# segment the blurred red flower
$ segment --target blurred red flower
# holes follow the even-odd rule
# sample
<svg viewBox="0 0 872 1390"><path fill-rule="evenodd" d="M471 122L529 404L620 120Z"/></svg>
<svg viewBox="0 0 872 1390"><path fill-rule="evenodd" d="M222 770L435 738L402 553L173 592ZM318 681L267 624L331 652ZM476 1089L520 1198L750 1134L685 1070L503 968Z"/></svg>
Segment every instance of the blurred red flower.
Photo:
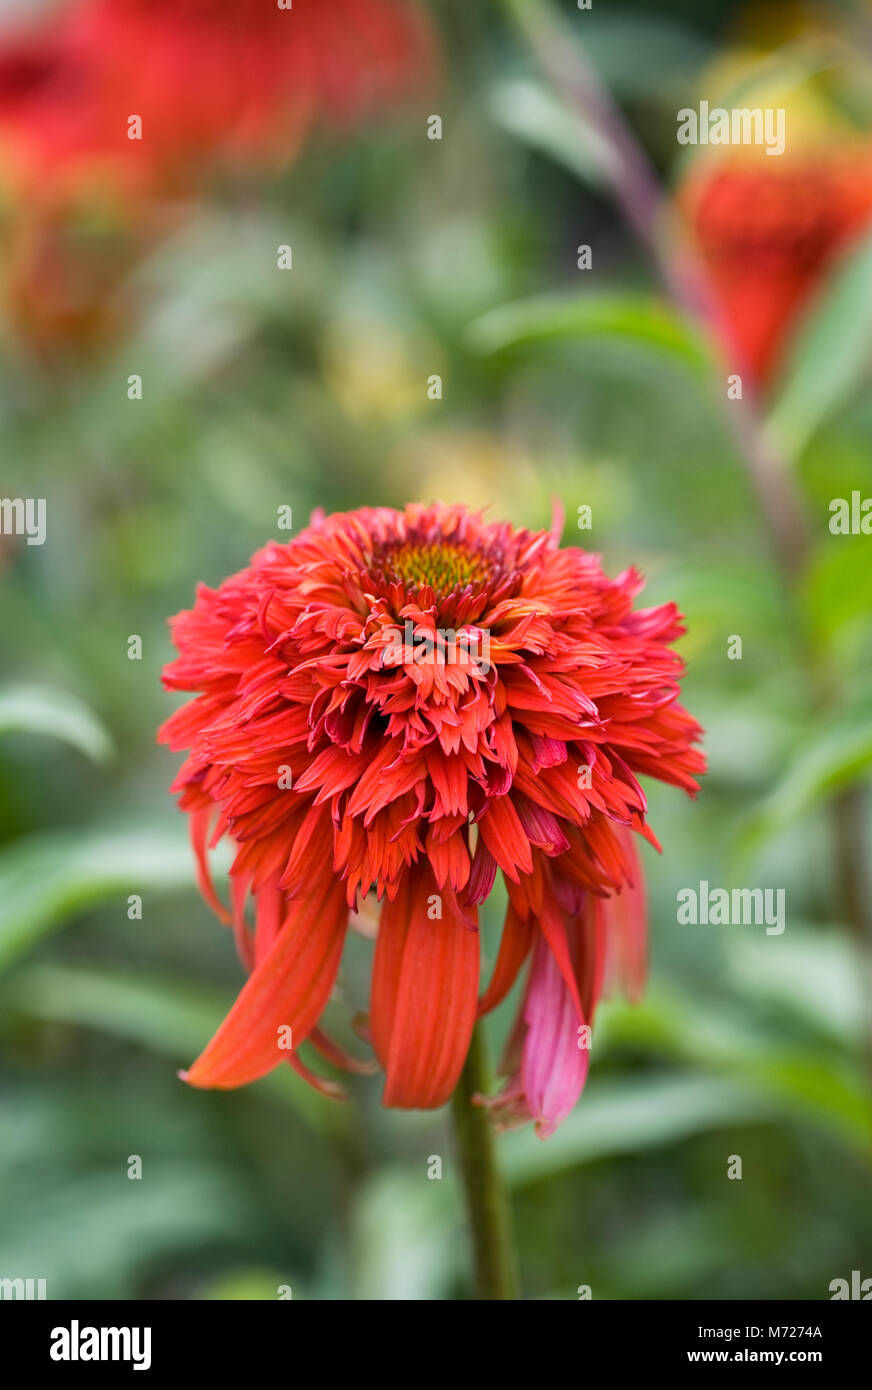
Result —
<svg viewBox="0 0 872 1390"><path fill-rule="evenodd" d="M578 548L560 549L556 535L487 522L465 508L436 505L397 512L382 507L320 518L288 545L270 544L216 590L200 587L194 608L172 621L179 656L163 673L167 689L200 692L167 721L159 736L173 748L191 750L173 786L189 816L202 887L213 908L226 917L210 881L206 849L227 835L237 848L231 870L232 918L240 955L252 974L218 1033L185 1076L197 1087L234 1087L256 1079L285 1059L304 1072L296 1050L307 1038L334 1062L342 1055L318 1027L338 970L350 909L373 888L383 903L374 957L369 1032L386 1079L385 1105L428 1109L448 1100L464 1063L476 1015L503 1000L526 961L532 964L515 1036L505 1062L507 1089L492 1103L504 1122L533 1118L544 1136L566 1115L582 1089L588 1056L585 1036L607 976L617 972L634 995L643 987L646 916L634 836L651 839L640 773L695 791L705 760L692 746L702 731L677 702L681 661L668 645L684 631L674 604L633 611L641 581L634 569L608 580L597 557ZM510 902L494 973L480 1002L478 906L488 897L499 869ZM290 1030L294 1051L281 1051L283 1030Z"/></svg>
<svg viewBox="0 0 872 1390"><path fill-rule="evenodd" d="M762 386L771 381L791 332L828 268L859 233L872 224L872 149L865 143L852 150L841 148L801 160L777 158L705 166L690 178L679 198L695 233L723 319L722 332L738 356L737 368Z"/></svg>
<svg viewBox="0 0 872 1390"><path fill-rule="evenodd" d="M77 0L52 17L0 37L0 200L6 194L5 300L11 320L31 349L48 356L66 348L99 347L116 336L126 310L123 289L126 271L146 244L169 222L172 199L197 191L209 174L227 166L284 167L314 124L345 130L389 101L410 95L434 72L432 32L413 0L295 0L292 10L280 8L275 0Z"/></svg>
<svg viewBox="0 0 872 1390"><path fill-rule="evenodd" d="M367 116L384 101L413 92L432 67L433 47L429 29L412 0L296 0L292 8L280 8L275 0L81 0L66 7L55 21L14 33L0 44L0 146L19 174L35 182L54 177L62 182L102 174L134 184L181 180L183 187L216 163L244 157L289 162L314 120L340 126ZM141 121L141 139L131 137L136 116Z"/></svg>

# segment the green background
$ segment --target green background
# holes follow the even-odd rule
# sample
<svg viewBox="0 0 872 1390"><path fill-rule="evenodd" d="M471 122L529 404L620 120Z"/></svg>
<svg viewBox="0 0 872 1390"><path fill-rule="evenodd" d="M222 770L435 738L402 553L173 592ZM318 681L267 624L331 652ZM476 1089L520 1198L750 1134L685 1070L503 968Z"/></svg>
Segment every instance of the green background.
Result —
<svg viewBox="0 0 872 1390"><path fill-rule="evenodd" d="M872 1122L857 943L844 917L834 805L869 849L864 784L870 765L870 538L829 534L829 500L872 491L872 404L868 391L872 242L829 281L770 398L811 520L812 560L792 590L781 576L722 410L723 384L688 326L661 306L649 267L583 155L583 140L498 5L439 5L444 84L433 106L391 116L341 141L318 135L287 175L217 185L132 271L130 328L95 358L37 362L6 325L0 386L3 495L47 498L48 540L41 548L0 537L0 1276L47 1277L49 1298L271 1298L286 1284L295 1298L446 1299L471 1297L468 1254L447 1115L383 1111L380 1077L353 1079L345 1106L321 1099L286 1069L239 1093L195 1093L177 1080L227 1010L243 979L230 939L196 894L184 820L166 793L177 762L154 738L175 701L160 690L160 670L172 654L165 620L276 535L278 507L291 505L297 532L313 509L460 500L532 529L549 525L553 497L566 509L565 541L597 549L609 574L635 563L647 574L646 603L676 599L687 617L685 703L705 726L710 770L697 803L671 788L651 787L651 822L665 853L646 852L653 972L643 1005L604 1004L594 1039L590 1080L580 1105L548 1143L520 1130L498 1141L513 1203L525 1298L574 1298L585 1283L597 1298L827 1298L831 1279L872 1273ZM707 64L734 41L730 6L661 3L644 11L596 2L589 16L564 8L667 182L676 177L675 109L698 100ZM788 928L678 926L675 893L700 882L786 888ZM349 1015L366 1007L371 943L351 941L328 1019L344 1038ZM494 1056L509 1025L515 997L489 1023ZM501 901L487 906L485 952L494 960ZM424 138L429 111L443 114L443 141ZM293 244L294 270L276 270L276 246ZM594 246L592 272L575 269L578 243ZM95 211L81 235L112 239ZM127 400L129 374L143 376L143 401ZM128 894L143 896L142 921L127 918ZM443 376L444 399L427 400L430 374ZM582 504L593 507L592 532L574 524ZM127 1178L128 1156L142 1156L142 1181ZM142 636L142 660L127 659L129 635ZM742 1181L726 1177L731 1154L743 1159ZM742 660L727 659L730 636L742 636ZM431 1156L442 1157L442 1180L428 1178Z"/></svg>

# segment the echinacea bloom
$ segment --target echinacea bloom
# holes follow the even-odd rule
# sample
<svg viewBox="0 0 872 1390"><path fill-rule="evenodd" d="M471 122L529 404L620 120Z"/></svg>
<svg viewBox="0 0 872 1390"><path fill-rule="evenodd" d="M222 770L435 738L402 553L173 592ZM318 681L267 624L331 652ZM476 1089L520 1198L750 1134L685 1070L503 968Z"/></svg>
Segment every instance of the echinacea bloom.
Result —
<svg viewBox="0 0 872 1390"><path fill-rule="evenodd" d="M724 335L738 355L737 370L746 371L760 386L770 382L798 319L826 272L857 236L872 224L872 149L868 142L847 140L838 148L794 158L741 157L724 163L704 164L688 181L679 198L692 226L720 310Z"/></svg>
<svg viewBox="0 0 872 1390"><path fill-rule="evenodd" d="M433 48L430 32L413 0L303 0L281 8L275 0L70 0L52 20L14 31L0 42L0 152L13 176L35 188L69 190L85 183L185 191L210 169L230 162L288 164L314 121L341 127L364 117L387 101L414 92L432 68Z"/></svg>
<svg viewBox="0 0 872 1390"><path fill-rule="evenodd" d="M504 1121L532 1118L547 1135L575 1103L584 1081L587 1053L582 1041L607 976L617 970L634 994L641 989L645 966L645 917L635 835L653 840L637 774L649 774L693 793L705 762L693 745L701 729L677 702L681 661L668 645L684 631L674 604L633 611L641 580L635 569L609 580L595 554L560 546L556 533L516 530L458 506L435 505L317 515L296 540L270 544L216 590L200 586L194 608L172 620L179 656L163 672L166 688L199 693L166 722L159 736L174 749L191 750L173 786L190 821L201 886L214 909L231 920L249 978L225 1022L185 1076L196 1087L236 1087L264 1075L285 1058L305 1073L296 1049L307 1039L334 1063L343 1056L318 1026L336 978L350 911L369 892L381 902L370 995L369 1036L385 1075L384 1104L403 1108L436 1108L450 1097L464 1063L476 1017L503 1000L527 961L531 968L508 1066L517 1066L495 1108ZM500 871L506 881L509 903L498 958L481 999L478 911ZM210 880L207 851L226 835L235 844L230 912L226 914ZM279 1037L293 1036L293 1052L281 1051Z"/></svg>

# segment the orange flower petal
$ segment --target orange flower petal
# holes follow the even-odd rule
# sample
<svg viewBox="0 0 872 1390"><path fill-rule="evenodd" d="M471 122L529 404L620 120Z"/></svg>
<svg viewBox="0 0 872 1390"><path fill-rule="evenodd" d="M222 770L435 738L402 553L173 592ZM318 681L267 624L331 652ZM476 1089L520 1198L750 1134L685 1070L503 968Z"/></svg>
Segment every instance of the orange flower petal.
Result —
<svg viewBox="0 0 872 1390"><path fill-rule="evenodd" d="M221 1027L187 1073L181 1078L196 1087L232 1088L259 1078L289 1057L279 1046L280 1028L289 1027L294 1048L302 1042L316 1024L326 1004L335 979L344 940L348 912L342 887L332 891L327 901L304 900L293 904L273 947L251 975Z"/></svg>
<svg viewBox="0 0 872 1390"><path fill-rule="evenodd" d="M454 1089L467 1054L476 1016L480 958L480 935L461 918L452 900L442 898L442 918L431 920L427 913L437 891L431 872L426 867L413 871L412 904L405 939L390 1033L384 1105L402 1108L435 1108L445 1103Z"/></svg>

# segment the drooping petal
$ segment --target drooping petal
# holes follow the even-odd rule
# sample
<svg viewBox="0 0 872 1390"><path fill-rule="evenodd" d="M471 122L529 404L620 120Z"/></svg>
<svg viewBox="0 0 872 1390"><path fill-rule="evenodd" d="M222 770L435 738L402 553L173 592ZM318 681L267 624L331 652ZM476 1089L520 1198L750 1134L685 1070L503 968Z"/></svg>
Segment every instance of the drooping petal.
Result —
<svg viewBox="0 0 872 1390"><path fill-rule="evenodd" d="M529 986L523 1012L527 1029L523 1045L521 1080L526 1103L540 1138L548 1137L574 1106L583 1088L588 1068L589 1050L579 1030L583 1022L571 993L547 942L541 936L535 948Z"/></svg>
<svg viewBox="0 0 872 1390"><path fill-rule="evenodd" d="M268 956L281 929L283 913L285 909L285 897L277 884L273 883L263 888L256 896L256 919L254 953L254 963L259 964Z"/></svg>
<svg viewBox="0 0 872 1390"><path fill-rule="evenodd" d="M643 871L636 850L633 833L620 827L619 834L629 877L619 893L599 902L598 910L604 922L616 973L621 986L632 1002L637 1002L643 995L647 973L647 905Z"/></svg>
<svg viewBox="0 0 872 1390"><path fill-rule="evenodd" d="M197 883L203 898L223 923L229 924L231 920L230 914L217 896L211 874L208 858L208 847L211 825L214 818L214 808L210 805L204 808L192 811L189 824L190 837L195 856Z"/></svg>
<svg viewBox="0 0 872 1390"><path fill-rule="evenodd" d="M288 1052L278 1045L288 1027L294 1049L305 1040L318 1020L328 1000L338 967L347 923L347 907L343 890L338 886L324 899L309 898L294 903L271 949L248 980L227 1017L202 1054L181 1078L196 1087L232 1088L260 1078L288 1057Z"/></svg>
<svg viewBox="0 0 872 1390"><path fill-rule="evenodd" d="M497 1096L480 1098L480 1103L486 1106L501 1130L533 1121L540 1139L549 1137L578 1100L587 1075L589 1052L586 1035L582 1031L583 1020L571 991L544 935L538 933L522 1004L507 1043L500 1069L507 1079Z"/></svg>
<svg viewBox="0 0 872 1390"><path fill-rule="evenodd" d="M429 915L438 896L430 869L423 867L415 871L390 1030L390 1041L386 1066L384 1105L401 1108L435 1108L445 1103L453 1091L467 1055L476 1015L480 954L479 932L469 927L450 898L442 898L442 918ZM384 1047L383 1034L379 1040L379 1051Z"/></svg>
<svg viewBox="0 0 872 1390"><path fill-rule="evenodd" d="M377 933L371 981L369 1029L372 1046L383 1067L387 1067L391 1035L406 941L412 910L412 873L407 873L401 880L395 899L384 901Z"/></svg>
<svg viewBox="0 0 872 1390"><path fill-rule="evenodd" d="M572 952L572 944L565 917L550 889L545 895L538 919L539 926L571 998L578 1016L582 1017L582 1009Z"/></svg>

